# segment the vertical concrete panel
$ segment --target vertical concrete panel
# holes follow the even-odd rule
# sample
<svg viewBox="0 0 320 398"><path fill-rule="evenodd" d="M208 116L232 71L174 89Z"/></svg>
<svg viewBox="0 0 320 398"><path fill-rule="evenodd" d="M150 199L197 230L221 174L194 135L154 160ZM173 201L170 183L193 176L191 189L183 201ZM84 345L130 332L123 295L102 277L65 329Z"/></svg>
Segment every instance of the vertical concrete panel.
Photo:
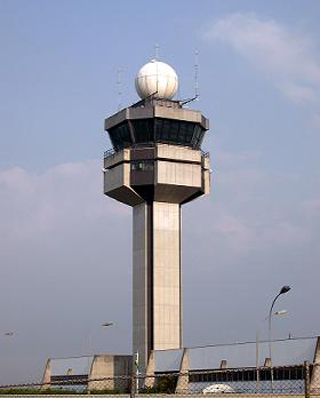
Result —
<svg viewBox="0 0 320 398"><path fill-rule="evenodd" d="M98 390L108 389L113 390L114 388L114 379L112 379L114 376L114 356L110 355L101 355L97 356L94 356L89 375L88 389L89 391ZM104 381L104 383L100 382L99 379L103 380L107 377L111 378L108 382Z"/></svg>
<svg viewBox="0 0 320 398"><path fill-rule="evenodd" d="M151 351L148 361L146 371L145 386L150 388L155 386L155 356L154 351Z"/></svg>
<svg viewBox="0 0 320 398"><path fill-rule="evenodd" d="M42 383L41 390L49 389L51 386L50 381L51 383L51 361L52 360L48 359L43 375L41 383Z"/></svg>
<svg viewBox="0 0 320 398"><path fill-rule="evenodd" d="M182 344L181 272L180 204L158 202L154 202L150 204L142 204L134 207L133 212L133 352L139 352L139 363L141 371L145 370L147 363L148 356L152 350L175 348L180 348Z"/></svg>
<svg viewBox="0 0 320 398"><path fill-rule="evenodd" d="M185 348L183 352L183 355L180 366L179 375L176 390L176 394L183 393L187 390L189 382L189 376L188 374L190 365L189 364L189 352L187 348Z"/></svg>
<svg viewBox="0 0 320 398"><path fill-rule="evenodd" d="M148 207L146 203L133 207L133 353L139 352L140 365L144 370L148 354L148 278L148 240L147 242L148 227L147 223Z"/></svg>
<svg viewBox="0 0 320 398"><path fill-rule="evenodd" d="M157 350L165 349L180 348L182 344L181 337L182 333L181 316L181 280L180 275L181 271L180 234L180 208L179 204L160 202L153 202L153 248L154 252L153 259L153 313L154 349Z"/></svg>
<svg viewBox="0 0 320 398"><path fill-rule="evenodd" d="M319 391L320 387L320 337L318 337L314 356L314 362L311 379L310 387L312 392L317 391Z"/></svg>

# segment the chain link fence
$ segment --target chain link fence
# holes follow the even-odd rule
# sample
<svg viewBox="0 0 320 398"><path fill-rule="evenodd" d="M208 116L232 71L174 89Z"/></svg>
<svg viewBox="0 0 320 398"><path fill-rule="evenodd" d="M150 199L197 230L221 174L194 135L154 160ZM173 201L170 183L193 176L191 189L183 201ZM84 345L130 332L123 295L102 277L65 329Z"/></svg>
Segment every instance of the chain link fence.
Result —
<svg viewBox="0 0 320 398"><path fill-rule="evenodd" d="M287 367L268 367L252 368L222 369L206 371L194 370L183 373L165 373L150 375L133 374L132 376L102 377L88 380L88 376L56 376L51 378L50 383L42 384L30 384L4 385L0 386L0 395L18 395L22 394L33 395L47 395L51 394L60 395L90 394L97 395L110 395L131 397L147 395L176 395L180 396L203 395L217 396L226 394L235 396L248 397L271 396L280 398L289 396L294 397L320 397L320 365L312 365L306 364Z"/></svg>

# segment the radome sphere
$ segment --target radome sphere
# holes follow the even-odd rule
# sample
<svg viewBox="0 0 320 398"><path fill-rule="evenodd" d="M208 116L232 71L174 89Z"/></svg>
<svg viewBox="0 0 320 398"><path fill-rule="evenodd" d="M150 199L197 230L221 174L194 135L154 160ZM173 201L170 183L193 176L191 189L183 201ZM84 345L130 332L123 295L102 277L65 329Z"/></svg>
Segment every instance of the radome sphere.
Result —
<svg viewBox="0 0 320 398"><path fill-rule="evenodd" d="M178 77L176 73L172 67L165 63L156 60L152 60L142 67L138 72L135 79L135 84L136 90L141 99L143 99L153 94L155 98L168 99L172 99L176 93L178 89Z"/></svg>

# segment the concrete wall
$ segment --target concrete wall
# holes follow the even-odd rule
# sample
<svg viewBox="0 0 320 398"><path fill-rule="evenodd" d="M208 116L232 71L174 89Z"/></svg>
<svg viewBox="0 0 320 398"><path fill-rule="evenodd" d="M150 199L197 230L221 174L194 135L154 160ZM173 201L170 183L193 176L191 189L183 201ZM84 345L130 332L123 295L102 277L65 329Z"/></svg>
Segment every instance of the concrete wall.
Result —
<svg viewBox="0 0 320 398"><path fill-rule="evenodd" d="M130 382L130 378L132 371L132 356L125 356L103 355L96 355L92 363L88 386L88 391L97 390L102 390L106 389L113 390L117 390L121 391L129 388ZM128 378L124 378L121 376L128 376ZM99 381L100 378L103 381Z"/></svg>
<svg viewBox="0 0 320 398"><path fill-rule="evenodd" d="M320 337L318 337L316 347L314 358L314 364L311 379L311 386L310 384L311 391L314 390L316 390L320 392Z"/></svg>
<svg viewBox="0 0 320 398"><path fill-rule="evenodd" d="M60 368L58 372L56 367L54 375L51 364L52 361L59 361L59 359L53 360L49 359L46 364L42 380L44 384L41 388L43 390L58 386L60 382L56 380L53 386L51 379L52 376L64 377L61 387L66 386L68 387L68 376L74 377L71 381L70 385L74 384L76 387L77 376L82 377L88 375L88 390L112 390L116 389L120 391L124 391L128 389L130 384L130 380L132 373L132 355L96 355L92 357L63 358L64 366ZM79 364L79 360L87 359L91 361L87 363L86 369L80 369Z"/></svg>
<svg viewBox="0 0 320 398"><path fill-rule="evenodd" d="M122 202L131 206L135 206L145 201L155 200L160 202L183 203L210 192L210 180L209 157L202 156L201 151L175 145L163 144L155 144L153 147L129 149L117 152L105 160L104 183L104 193L112 198ZM140 161L142 165L144 161L152 161L148 170L135 170L135 163Z"/></svg>
<svg viewBox="0 0 320 398"><path fill-rule="evenodd" d="M111 380L106 383L102 383L98 381L89 381L92 380L102 379L108 377L114 377L114 357L110 355L101 355L99 356L95 356L91 366L91 369L89 377L88 388L90 390L102 390L103 388L114 389L114 379ZM105 384L105 386L102 385Z"/></svg>
<svg viewBox="0 0 320 398"><path fill-rule="evenodd" d="M156 179L155 184L163 184L185 186L201 188L201 164L183 163L168 161L157 161L157 168Z"/></svg>
<svg viewBox="0 0 320 398"><path fill-rule="evenodd" d="M194 150L187 147L177 145L161 144L156 144L156 157L158 158L171 160L175 160L187 162L196 162L201 163L201 150Z"/></svg>
<svg viewBox="0 0 320 398"><path fill-rule="evenodd" d="M150 288L151 269L150 260L148 264L148 259L150 256L151 245L150 236L148 240L148 212L151 212L146 203L133 207L133 295L133 353L139 352L140 365L145 370L148 353L150 349L150 339L148 336L148 329L151 321L150 314L151 309L148 306L148 292Z"/></svg>
<svg viewBox="0 0 320 398"><path fill-rule="evenodd" d="M134 206L144 201L131 187L130 184L130 163L120 163L115 166L104 171L104 193L113 198L121 202L131 206Z"/></svg>
<svg viewBox="0 0 320 398"><path fill-rule="evenodd" d="M175 203L153 202L153 209L153 295L154 317L153 321L154 337L154 350L159 350L177 348L182 347L182 320L181 283L181 256L180 205Z"/></svg>
<svg viewBox="0 0 320 398"><path fill-rule="evenodd" d="M50 361L52 360L48 359L45 367L41 383L43 384L42 388L40 389L46 389L50 388L51 368L50 363Z"/></svg>

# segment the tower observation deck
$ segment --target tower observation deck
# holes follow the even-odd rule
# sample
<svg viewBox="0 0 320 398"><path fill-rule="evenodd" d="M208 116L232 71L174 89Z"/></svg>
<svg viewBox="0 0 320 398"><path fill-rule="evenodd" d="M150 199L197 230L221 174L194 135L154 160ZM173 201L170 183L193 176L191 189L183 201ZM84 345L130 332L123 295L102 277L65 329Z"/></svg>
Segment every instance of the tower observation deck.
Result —
<svg viewBox="0 0 320 398"><path fill-rule="evenodd" d="M198 111L184 109L182 103L171 99L177 90L177 78L172 68L162 62L152 61L140 70L136 79L136 89L142 99L133 105L120 111L105 120L105 129L109 134L113 149L105 152L104 159L104 193L108 196L133 207L133 352L138 352L141 369L145 369L151 350L182 348L182 288L181 265L181 205L210 192L210 173L209 154L202 151L201 146L205 133L209 127L209 121Z"/></svg>

